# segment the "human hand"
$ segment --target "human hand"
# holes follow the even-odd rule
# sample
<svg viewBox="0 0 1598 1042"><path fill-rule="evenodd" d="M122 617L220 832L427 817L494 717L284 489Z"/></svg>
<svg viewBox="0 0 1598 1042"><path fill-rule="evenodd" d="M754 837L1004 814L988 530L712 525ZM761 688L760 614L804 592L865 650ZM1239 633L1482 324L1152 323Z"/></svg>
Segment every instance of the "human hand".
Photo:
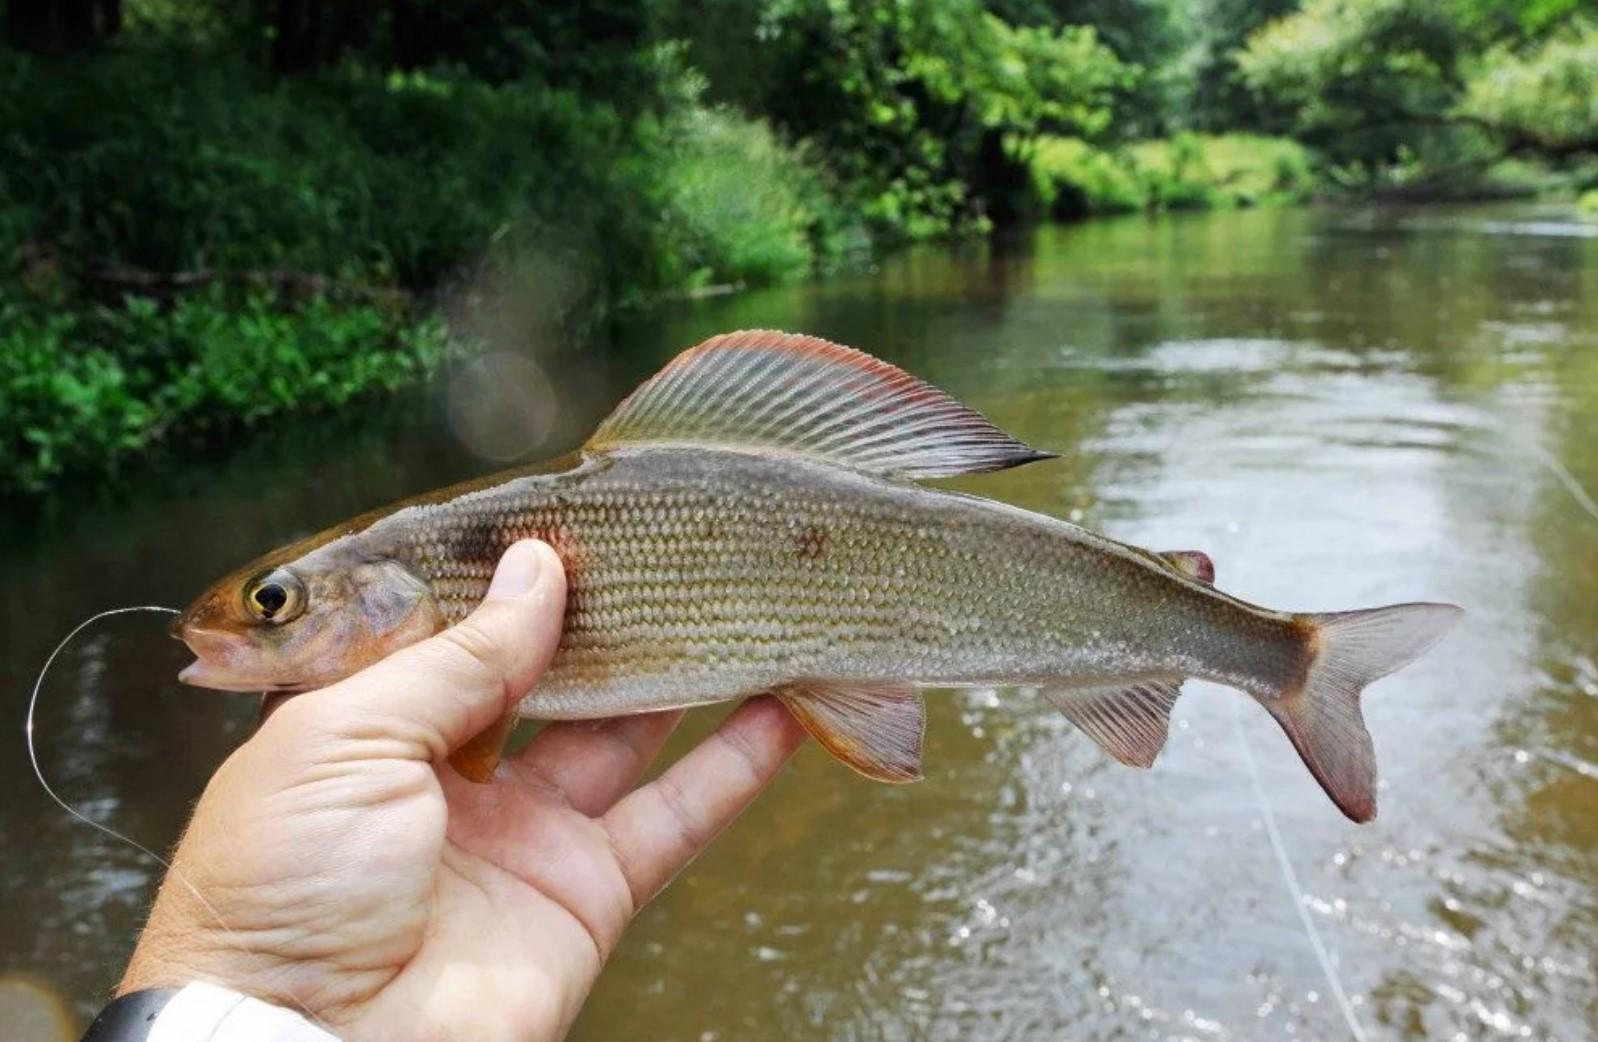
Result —
<svg viewBox="0 0 1598 1042"><path fill-rule="evenodd" d="M634 788L682 714L673 712L547 726L485 786L468 783L443 764L446 755L505 715L544 671L559 640L566 591L560 562L548 546L527 540L506 551L484 604L464 621L341 682L288 700L221 766L200 800L121 984L122 992L203 980L308 1013L344 1040L544 1040L564 1035L631 917L755 797L803 740L803 731L773 699L754 699L736 710L713 735L649 784Z"/></svg>

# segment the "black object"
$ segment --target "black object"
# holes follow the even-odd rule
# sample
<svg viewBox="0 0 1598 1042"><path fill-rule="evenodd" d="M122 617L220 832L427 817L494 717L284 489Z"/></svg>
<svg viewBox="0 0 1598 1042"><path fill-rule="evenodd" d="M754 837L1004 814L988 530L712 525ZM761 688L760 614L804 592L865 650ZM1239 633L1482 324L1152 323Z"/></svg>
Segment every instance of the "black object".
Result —
<svg viewBox="0 0 1598 1042"><path fill-rule="evenodd" d="M137 991L118 997L103 1009L88 1028L81 1042L146 1042L154 1022L161 1012L178 992L178 988L157 988Z"/></svg>

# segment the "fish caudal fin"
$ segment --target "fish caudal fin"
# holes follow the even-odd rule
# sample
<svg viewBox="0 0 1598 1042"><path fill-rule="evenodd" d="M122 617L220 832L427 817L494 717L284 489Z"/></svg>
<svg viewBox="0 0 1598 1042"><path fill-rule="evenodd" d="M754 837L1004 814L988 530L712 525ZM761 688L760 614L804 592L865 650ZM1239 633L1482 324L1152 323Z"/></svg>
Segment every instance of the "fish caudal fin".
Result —
<svg viewBox="0 0 1598 1042"><path fill-rule="evenodd" d="M1361 692L1370 683L1409 664L1436 643L1464 612L1449 604L1413 603L1352 612L1298 615L1306 629L1313 655L1300 688L1261 700L1282 727L1313 775L1344 815L1357 822L1370 821L1376 814L1376 768L1372 741L1364 723L1360 705Z"/></svg>

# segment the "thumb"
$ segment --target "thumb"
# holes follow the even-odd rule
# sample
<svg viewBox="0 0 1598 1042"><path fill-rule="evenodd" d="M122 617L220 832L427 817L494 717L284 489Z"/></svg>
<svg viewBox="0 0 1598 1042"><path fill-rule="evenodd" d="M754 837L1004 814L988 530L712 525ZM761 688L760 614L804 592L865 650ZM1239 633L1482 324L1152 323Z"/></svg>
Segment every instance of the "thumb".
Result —
<svg viewBox="0 0 1598 1042"><path fill-rule="evenodd" d="M402 744L391 756L438 761L508 713L548 667L560 638L566 598L565 578L561 561L546 543L524 539L512 545L501 558L484 601L469 617L431 638L389 656L365 670L325 690L322 705L354 733Z"/></svg>

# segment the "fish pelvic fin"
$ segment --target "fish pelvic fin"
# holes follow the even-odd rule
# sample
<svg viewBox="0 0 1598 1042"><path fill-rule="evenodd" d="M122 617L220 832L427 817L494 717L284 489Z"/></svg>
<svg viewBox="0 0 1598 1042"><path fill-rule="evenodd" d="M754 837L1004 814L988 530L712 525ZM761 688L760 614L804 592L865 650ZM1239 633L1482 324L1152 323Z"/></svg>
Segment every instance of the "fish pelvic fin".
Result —
<svg viewBox="0 0 1598 1042"><path fill-rule="evenodd" d="M514 711L470 739L449 755L449 763L461 776L474 783L486 783L491 780L502 757L504 748L518 720L518 714Z"/></svg>
<svg viewBox="0 0 1598 1042"><path fill-rule="evenodd" d="M908 683L847 683L807 680L784 685L773 692L819 744L852 769L873 780L891 783L906 783L920 780L926 709L921 694Z"/></svg>
<svg viewBox="0 0 1598 1042"><path fill-rule="evenodd" d="M1304 631L1311 656L1301 684L1277 697L1260 699L1289 737L1307 767L1338 808L1350 819L1363 824L1376 816L1376 767L1372 740L1363 720L1360 695L1368 684L1409 664L1440 640L1464 612L1453 604L1411 603L1350 612L1297 615L1294 622Z"/></svg>
<svg viewBox="0 0 1598 1042"><path fill-rule="evenodd" d="M1180 693L1181 677L1146 677L1131 681L1124 679L1093 685L1056 686L1043 689L1044 696L1079 729L1119 762L1131 766L1147 768L1152 766L1168 737L1170 714Z"/></svg>
<svg viewBox="0 0 1598 1042"><path fill-rule="evenodd" d="M811 336L767 330L750 330L719 335L686 350L626 398L598 428L585 447L595 451L636 444L692 444L751 449L776 449L823 459L874 474L904 478L929 478L998 470L1054 456L1024 444L954 398L897 367L857 350Z"/></svg>

